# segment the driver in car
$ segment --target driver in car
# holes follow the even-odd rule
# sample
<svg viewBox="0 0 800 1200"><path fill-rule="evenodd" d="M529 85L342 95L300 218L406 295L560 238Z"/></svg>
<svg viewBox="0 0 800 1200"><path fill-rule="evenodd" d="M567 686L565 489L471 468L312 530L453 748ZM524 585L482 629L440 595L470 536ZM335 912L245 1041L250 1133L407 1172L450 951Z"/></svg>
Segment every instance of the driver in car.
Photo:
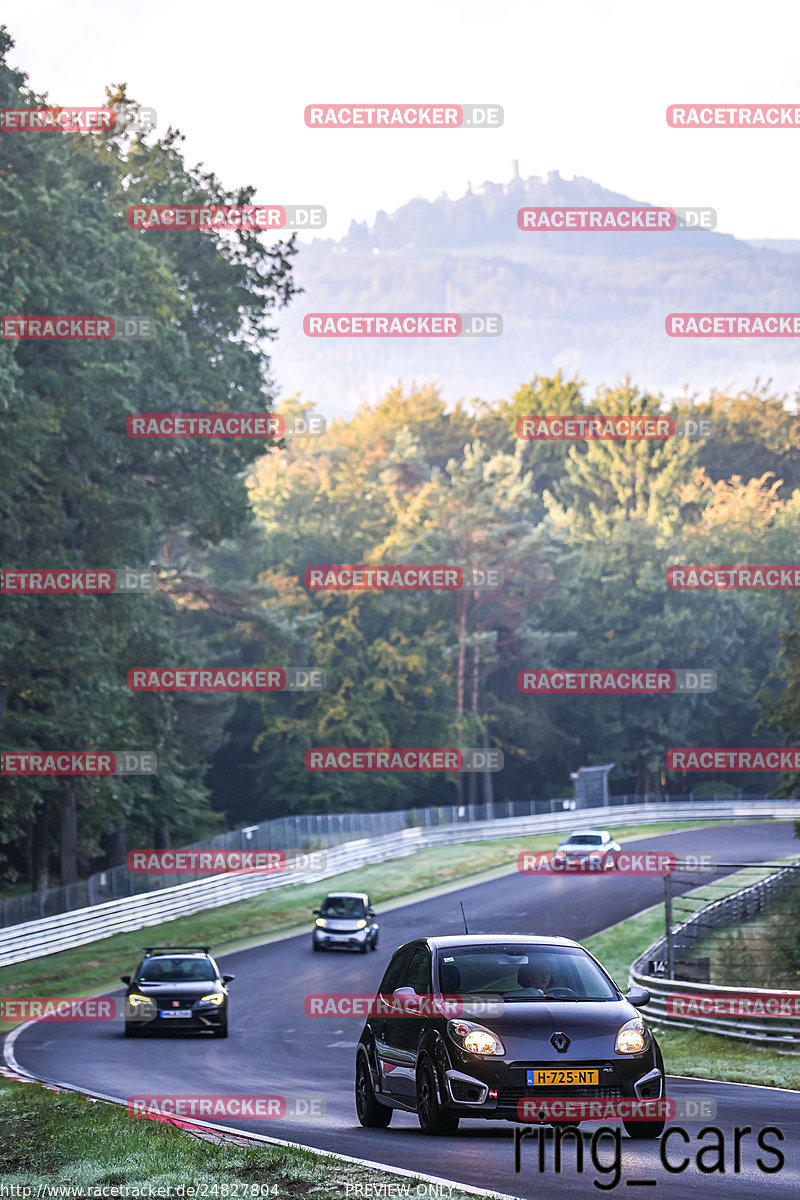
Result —
<svg viewBox="0 0 800 1200"><path fill-rule="evenodd" d="M518 968L517 978L522 990L534 991L541 995L545 995L550 987L554 986L550 964L546 960L522 965Z"/></svg>

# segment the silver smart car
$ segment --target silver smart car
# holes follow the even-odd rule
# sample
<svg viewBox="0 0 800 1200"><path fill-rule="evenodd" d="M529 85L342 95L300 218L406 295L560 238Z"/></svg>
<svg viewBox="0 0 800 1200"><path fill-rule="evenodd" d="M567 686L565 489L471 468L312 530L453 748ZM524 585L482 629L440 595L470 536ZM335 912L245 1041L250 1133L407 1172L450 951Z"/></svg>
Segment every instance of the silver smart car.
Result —
<svg viewBox="0 0 800 1200"><path fill-rule="evenodd" d="M377 949L379 928L367 893L337 892L328 894L320 908L313 910L316 920L312 935L312 951L339 947L358 950L362 953Z"/></svg>

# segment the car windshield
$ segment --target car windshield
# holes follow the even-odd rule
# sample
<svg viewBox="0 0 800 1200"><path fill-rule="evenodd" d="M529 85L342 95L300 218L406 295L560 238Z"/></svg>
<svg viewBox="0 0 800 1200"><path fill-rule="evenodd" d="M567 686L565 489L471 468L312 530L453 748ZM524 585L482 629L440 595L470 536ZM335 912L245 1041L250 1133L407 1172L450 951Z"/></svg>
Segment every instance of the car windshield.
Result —
<svg viewBox="0 0 800 1200"><path fill-rule="evenodd" d="M581 845L598 845L602 844L602 836L594 834L573 834L567 840L566 845L580 844Z"/></svg>
<svg viewBox="0 0 800 1200"><path fill-rule="evenodd" d="M501 996L504 1001L543 1001L556 999L566 1001L601 1001L618 1000L618 994L591 958L581 948L545 946L510 945L457 947L445 951L438 957L440 992L447 995Z"/></svg>
<svg viewBox="0 0 800 1200"><path fill-rule="evenodd" d="M176 983L212 981L217 978L214 967L208 959L186 957L182 958L158 957L143 961L138 974L138 983Z"/></svg>
<svg viewBox="0 0 800 1200"><path fill-rule="evenodd" d="M366 915L366 909L364 901L360 897L334 896L326 899L321 908L321 916L330 919L360 919Z"/></svg>

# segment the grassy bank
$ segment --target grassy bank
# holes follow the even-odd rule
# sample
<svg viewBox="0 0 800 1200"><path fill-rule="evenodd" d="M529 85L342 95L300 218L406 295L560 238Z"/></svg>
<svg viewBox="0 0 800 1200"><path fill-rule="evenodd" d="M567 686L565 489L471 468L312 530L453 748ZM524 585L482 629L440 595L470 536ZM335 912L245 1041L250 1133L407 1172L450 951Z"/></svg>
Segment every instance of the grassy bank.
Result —
<svg viewBox="0 0 800 1200"><path fill-rule="evenodd" d="M503 874L514 868L520 851L553 849L554 834L546 834L535 837L506 839L431 848L406 857L366 866L313 884L288 885L251 898L129 933L115 935L71 950L2 968L0 990L3 996L81 996L119 987L119 975L132 971L144 945L208 944L218 954L263 942L274 936L311 931L311 911L329 890L367 890L380 913L380 905L406 897L420 899ZM681 829L703 827L703 823L669 822L645 827L632 824L613 831L618 840L628 841ZM0 1023L0 1031L11 1029L14 1022Z"/></svg>
<svg viewBox="0 0 800 1200"><path fill-rule="evenodd" d="M124 1107L92 1101L75 1094L54 1092L34 1084L20 1083L0 1076L0 1127L2 1131L2 1183L7 1186L38 1188L69 1187L83 1190L107 1185L119 1188L117 1196L136 1195L135 1188L185 1188L184 1198L194 1186L198 1197L250 1200L254 1197L303 1198L310 1200L340 1200L348 1194L381 1194L378 1187L393 1184L393 1195L436 1198L436 1186L305 1151L270 1145L248 1145L202 1140L170 1124L129 1118ZM467 1200L475 1194L454 1188L451 1200ZM266 1133L280 1138L279 1121L272 1121Z"/></svg>

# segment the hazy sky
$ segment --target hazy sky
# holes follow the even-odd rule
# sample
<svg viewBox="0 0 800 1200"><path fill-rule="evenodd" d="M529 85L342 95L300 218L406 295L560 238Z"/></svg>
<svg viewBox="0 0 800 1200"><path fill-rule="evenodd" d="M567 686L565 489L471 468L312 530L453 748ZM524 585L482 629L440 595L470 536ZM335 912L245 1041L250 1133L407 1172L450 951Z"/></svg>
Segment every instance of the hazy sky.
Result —
<svg viewBox="0 0 800 1200"><path fill-rule="evenodd" d="M126 81L132 96L157 110L160 130L170 122L186 133L185 156L213 168L227 187L255 184L257 203L320 203L328 209L327 234L342 235L352 218L371 220L378 209L390 211L414 196L462 195L468 182L508 180L514 158L523 174L585 175L613 190L650 203L714 206L721 230L742 237L800 238L798 211L800 130L671 130L665 124L665 108L676 101L800 103L800 4L795 0L697 0L690 4L618 0L407 0L397 5L360 0L296 0L278 4L261 0L4 0L0 15L16 41L11 64L28 72L31 85L62 105L99 104L106 84ZM304 107L315 102L492 102L504 106L506 123L500 130L314 130L304 127Z"/></svg>

